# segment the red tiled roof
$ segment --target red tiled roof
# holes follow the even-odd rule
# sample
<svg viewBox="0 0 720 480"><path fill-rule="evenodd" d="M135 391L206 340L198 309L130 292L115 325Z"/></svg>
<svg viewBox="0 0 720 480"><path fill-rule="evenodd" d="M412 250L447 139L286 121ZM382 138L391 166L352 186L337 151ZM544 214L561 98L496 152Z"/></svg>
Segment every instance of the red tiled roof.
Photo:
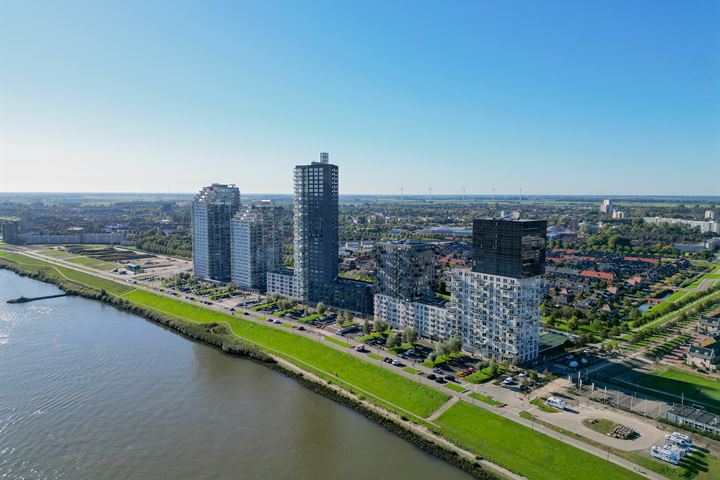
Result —
<svg viewBox="0 0 720 480"><path fill-rule="evenodd" d="M580 272L581 276L589 278L595 278L607 280L613 280L616 276L610 272L600 272L589 270L584 270Z"/></svg>

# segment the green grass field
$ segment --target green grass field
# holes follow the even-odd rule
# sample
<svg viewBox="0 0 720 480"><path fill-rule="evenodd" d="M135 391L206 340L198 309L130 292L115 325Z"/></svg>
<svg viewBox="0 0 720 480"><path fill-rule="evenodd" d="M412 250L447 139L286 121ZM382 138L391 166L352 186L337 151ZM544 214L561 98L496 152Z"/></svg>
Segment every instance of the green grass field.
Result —
<svg viewBox="0 0 720 480"><path fill-rule="evenodd" d="M605 480L639 479L643 477L594 455L585 452L524 426L506 420L501 416L463 402L458 402L442 414L436 421L445 436L462 447L467 448L491 461L533 480L568 480L601 478ZM522 446L520 448L508 448L512 445Z"/></svg>
<svg viewBox="0 0 720 480"><path fill-rule="evenodd" d="M69 258L65 258L66 261L84 266L95 269L105 271L109 271L118 267L115 264L95 259L90 257L80 256Z"/></svg>
<svg viewBox="0 0 720 480"><path fill-rule="evenodd" d="M226 322L239 337L256 344L303 367L307 366L330 373L339 379L412 413L422 418L426 417L449 399L448 395L396 374L390 370L372 364L341 351L285 330L281 330L165 297L149 292L137 290L125 296L126 299L141 306L148 307L181 319L198 322ZM315 372L325 377L329 375ZM337 382L336 378L329 378Z"/></svg>
<svg viewBox="0 0 720 480"><path fill-rule="evenodd" d="M685 400L695 400L709 404L720 410L720 382L701 376L682 371L674 368L671 368L663 372L657 372L653 375L645 375L638 377L636 381L643 386L663 391L671 392L677 395L684 394Z"/></svg>

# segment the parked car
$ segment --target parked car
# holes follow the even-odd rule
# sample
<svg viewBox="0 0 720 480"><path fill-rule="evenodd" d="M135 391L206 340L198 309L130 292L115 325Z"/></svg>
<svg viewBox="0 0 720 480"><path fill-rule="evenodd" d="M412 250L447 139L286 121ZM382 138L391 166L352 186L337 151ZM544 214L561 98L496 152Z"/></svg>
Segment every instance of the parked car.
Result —
<svg viewBox="0 0 720 480"><path fill-rule="evenodd" d="M383 360L383 362L388 363L392 363L393 361L393 359L389 357L385 357Z"/></svg>
<svg viewBox="0 0 720 480"><path fill-rule="evenodd" d="M436 375L431 373L432 374L428 374L427 378L430 380L436 380L437 376Z"/></svg>
<svg viewBox="0 0 720 480"><path fill-rule="evenodd" d="M446 374L444 378L449 381L453 381L453 383L456 379L452 375L448 374L447 376Z"/></svg>
<svg viewBox="0 0 720 480"><path fill-rule="evenodd" d="M300 326L299 325L298 330L303 331L305 331L306 330L304 326Z"/></svg>
<svg viewBox="0 0 720 480"><path fill-rule="evenodd" d="M442 368L436 367L434 369L433 367L433 372L437 374L443 374L444 372L444 370Z"/></svg>
<svg viewBox="0 0 720 480"><path fill-rule="evenodd" d="M394 360L392 363L392 365L397 366L399 367L403 365L399 360Z"/></svg>

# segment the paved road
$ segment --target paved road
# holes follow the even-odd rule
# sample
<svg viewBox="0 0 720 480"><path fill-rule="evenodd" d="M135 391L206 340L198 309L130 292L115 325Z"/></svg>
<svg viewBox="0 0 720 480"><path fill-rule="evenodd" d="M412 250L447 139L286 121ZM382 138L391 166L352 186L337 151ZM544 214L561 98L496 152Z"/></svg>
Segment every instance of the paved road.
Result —
<svg viewBox="0 0 720 480"><path fill-rule="evenodd" d="M368 356L368 352L363 353L354 351L355 342L346 338L347 348L324 339L328 332L311 327L303 332L293 328L292 332L318 341L338 350L344 351L371 363L375 362L384 368L391 368L398 374L422 383L458 399L485 409L558 440L627 468L655 480L661 480L666 478L652 472L646 471L637 465L590 445L518 416L520 411L528 409L526 403L517 401L507 402L508 406L501 408L491 406L482 402L475 402L467 394L475 390L456 392L424 377L433 370L418 364L412 366L424 375L415 374L402 370L402 367L394 367L379 360L375 360ZM120 276L107 272L97 270L57 258L45 256L36 251L22 247L2 248L14 250L34 258L50 263L108 279L128 286L128 281ZM228 310L218 305L202 305L197 302L185 299L183 295L177 296L155 290L154 288L137 281L132 285L136 288L205 308L207 308L229 314ZM241 312L235 312L235 316L288 331L287 327L262 320L258 317L272 318L276 319L272 315L262 314L244 308ZM276 318L284 323L299 325L297 322ZM446 404L439 408L449 408L450 405ZM480 392L491 395L491 393L480 390ZM463 384L469 388L469 384Z"/></svg>

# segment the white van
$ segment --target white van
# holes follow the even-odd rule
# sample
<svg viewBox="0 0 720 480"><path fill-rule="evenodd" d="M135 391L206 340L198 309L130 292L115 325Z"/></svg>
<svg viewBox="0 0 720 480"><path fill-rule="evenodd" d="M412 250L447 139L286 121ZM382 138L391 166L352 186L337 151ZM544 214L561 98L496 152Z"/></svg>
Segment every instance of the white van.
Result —
<svg viewBox="0 0 720 480"><path fill-rule="evenodd" d="M551 407L557 408L561 410L565 410L567 407L566 401L561 398L555 397L550 397L546 400L546 404Z"/></svg>

